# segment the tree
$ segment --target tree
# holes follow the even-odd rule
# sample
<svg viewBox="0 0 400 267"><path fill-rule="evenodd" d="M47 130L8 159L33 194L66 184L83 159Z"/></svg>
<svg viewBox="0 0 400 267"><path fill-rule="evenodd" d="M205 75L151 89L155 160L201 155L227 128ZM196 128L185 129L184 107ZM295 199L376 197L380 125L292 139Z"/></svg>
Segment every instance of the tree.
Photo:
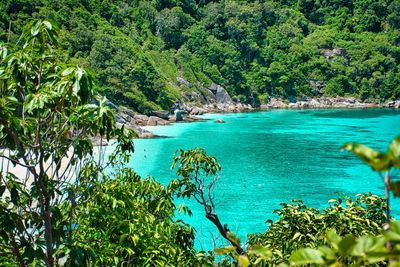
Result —
<svg viewBox="0 0 400 267"><path fill-rule="evenodd" d="M222 224L217 214L213 200L214 196L214 187L217 181L217 173L221 168L215 158L207 155L204 149L200 148L196 148L192 150L181 150L175 152L173 162L171 169L174 169L177 163L179 163L177 171L178 179L170 182L169 187L172 190L176 191L177 197L181 197L184 198L193 196L199 204L203 206L206 214L206 218L212 222L218 229L221 235L230 242L236 251L240 255L245 253L241 246L240 241L228 228L227 224Z"/></svg>
<svg viewBox="0 0 400 267"><path fill-rule="evenodd" d="M93 144L89 137L98 135L107 139L118 134L121 149L133 152L132 132L122 129L115 129L112 112L105 105L105 98L101 99L99 105L89 103L96 94L95 82L92 75L80 67L62 64L57 59L53 53L53 47L57 45L58 28L47 20L34 20L25 27L19 45L0 44L0 140L2 167L0 189L1 202L0 211L0 238L1 256L13 255L5 260L25 266L33 262L51 266L65 262L71 256L69 252L74 251L78 254L86 253L85 248L71 248L75 230L79 229L75 212L76 207L80 204L82 195L93 182L102 177L102 167L95 162L93 156ZM23 171L18 175L11 165Z"/></svg>

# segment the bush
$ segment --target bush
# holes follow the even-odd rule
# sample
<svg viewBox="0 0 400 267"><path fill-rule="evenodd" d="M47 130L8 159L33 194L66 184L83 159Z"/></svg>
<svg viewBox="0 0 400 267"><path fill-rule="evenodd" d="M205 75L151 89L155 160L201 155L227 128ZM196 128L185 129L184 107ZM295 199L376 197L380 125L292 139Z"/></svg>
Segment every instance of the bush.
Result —
<svg viewBox="0 0 400 267"><path fill-rule="evenodd" d="M359 194L354 201L347 197L344 197L344 201L340 196L337 200L330 200L331 205L322 211L305 206L302 201L298 200L288 204L282 203L283 209L273 211L280 216L280 219L274 222L268 220L269 225L268 230L263 233L256 233L248 235L248 239L249 248L258 245L270 248L274 254L275 259L274 264L287 261L289 257L295 250L306 247L316 247L325 243L323 237L328 229L334 229L340 236L351 235L358 236L370 234L378 234L387 219L385 214L386 206L385 199L369 193L370 194Z"/></svg>

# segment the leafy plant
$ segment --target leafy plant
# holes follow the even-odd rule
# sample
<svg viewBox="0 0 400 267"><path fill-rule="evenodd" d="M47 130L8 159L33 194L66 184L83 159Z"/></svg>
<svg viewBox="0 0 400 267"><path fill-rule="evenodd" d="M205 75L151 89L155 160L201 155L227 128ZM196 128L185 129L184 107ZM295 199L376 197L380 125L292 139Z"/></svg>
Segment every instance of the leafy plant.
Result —
<svg viewBox="0 0 400 267"><path fill-rule="evenodd" d="M93 159L93 146L89 137L98 135L107 139L119 134L119 142L124 150L133 151L133 146L131 142L132 132L125 129L115 129L113 115L106 106L104 97L98 106L89 103L96 92L94 79L88 72L78 66L60 64L53 52L53 46L57 46L58 27L46 20L34 20L26 26L18 44L0 44L0 143L2 164L0 190L1 203L0 208L0 246L2 250L0 257L2 263L25 265L34 263L49 266L62 263L71 256L80 264L78 255L86 253L85 247L71 248L76 227L75 209L80 203L82 196L95 180L101 179L102 169Z"/></svg>
<svg viewBox="0 0 400 267"><path fill-rule="evenodd" d="M321 246L317 248L307 248L301 249L292 254L290 258L290 266L300 266L314 264L320 266L355 266L378 265L386 265L389 261L389 266L398 266L400 263L400 222L390 222L390 230L383 233L382 235L376 236L371 235L361 236L357 238L349 235L344 237L339 236L335 231L331 231L327 232L325 239L328 246ZM385 246L389 241L393 246L390 250Z"/></svg>
<svg viewBox="0 0 400 267"><path fill-rule="evenodd" d="M86 257L87 262L96 265L119 266L123 265L132 266L176 266L184 262L186 266L200 265L200 261L196 256L196 252L193 247L194 243L194 229L180 220L173 220L176 209L171 192L164 186L160 184L150 177L143 179L129 168L122 168L103 180L94 183L91 190L83 197L84 205L81 205L77 211L77 217L82 218L80 222L81 226L77 231L75 239L85 244L97 258ZM92 191L99 190L96 194Z"/></svg>
<svg viewBox="0 0 400 267"><path fill-rule="evenodd" d="M380 176L383 171L385 174L384 179L385 189L385 193L387 204L386 212L387 214L387 223L390 219L390 196L389 191L391 190L395 196L400 196L400 181L394 181L389 172L393 169L400 169L400 134L390 144L387 153L382 153L374 150L366 146L360 144L352 143L348 143L342 146L342 150L346 149L347 150L354 153L356 155L365 163L380 174Z"/></svg>
<svg viewBox="0 0 400 267"><path fill-rule="evenodd" d="M354 201L347 197L329 200L330 206L321 211L317 209L305 206L302 201L293 201L289 204L283 203L281 210L277 210L273 211L281 217L275 222L268 220L269 225L267 230L262 234L256 233L248 235L248 247L261 246L269 248L273 254L273 259L270 263L277 264L288 261L291 254L298 249L306 247L315 247L325 244L323 237L327 230L335 230L339 236L344 236L348 235L359 236L370 234L379 234L382 227L386 221L386 216L385 212L386 208L385 199L370 194L359 194Z"/></svg>

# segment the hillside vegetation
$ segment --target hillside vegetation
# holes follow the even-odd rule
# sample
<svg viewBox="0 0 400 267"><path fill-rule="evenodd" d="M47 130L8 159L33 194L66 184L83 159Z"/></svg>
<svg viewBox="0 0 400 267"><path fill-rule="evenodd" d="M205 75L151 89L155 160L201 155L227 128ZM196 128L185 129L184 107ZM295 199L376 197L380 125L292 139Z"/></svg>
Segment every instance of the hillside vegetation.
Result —
<svg viewBox="0 0 400 267"><path fill-rule="evenodd" d="M245 1L175 0L132 1L106 0L59 1L39 0L6 0L0 2L0 42L17 42L23 26L31 18L45 18L58 24L61 31L57 52L64 62L74 62L92 70L99 83L100 93L118 104L125 105L144 113L154 109L169 109L176 100L185 100L182 95L196 93L205 94L204 89L215 83L223 86L235 100L253 104L262 103L275 96L285 98L309 96L354 96L365 100L382 101L400 97L400 73L399 69L400 53L400 0L322 0L318 1L304 0ZM177 83L177 77L181 77L190 83Z"/></svg>

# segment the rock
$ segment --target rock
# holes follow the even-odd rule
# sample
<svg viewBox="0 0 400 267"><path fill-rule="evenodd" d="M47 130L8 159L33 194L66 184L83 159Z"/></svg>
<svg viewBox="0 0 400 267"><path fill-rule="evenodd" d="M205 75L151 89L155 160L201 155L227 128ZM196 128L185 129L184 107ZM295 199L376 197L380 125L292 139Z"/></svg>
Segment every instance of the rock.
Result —
<svg viewBox="0 0 400 267"><path fill-rule="evenodd" d="M130 121L132 117L125 113L121 112L119 114L121 118L122 118L127 122L129 122Z"/></svg>
<svg viewBox="0 0 400 267"><path fill-rule="evenodd" d="M321 103L315 99L312 99L312 100L308 102L309 107L311 107L316 108L321 106Z"/></svg>
<svg viewBox="0 0 400 267"><path fill-rule="evenodd" d="M218 123L225 123L225 121L221 119L217 119L219 120L216 120L213 122Z"/></svg>
<svg viewBox="0 0 400 267"><path fill-rule="evenodd" d="M208 103L207 99L203 96L203 94L195 92L191 93L194 95L197 101L198 102L203 105L207 104Z"/></svg>
<svg viewBox="0 0 400 267"><path fill-rule="evenodd" d="M124 107L123 107L120 112L121 113L123 113L131 117L134 117L135 115L135 114L131 109Z"/></svg>
<svg viewBox="0 0 400 267"><path fill-rule="evenodd" d="M203 108L195 107L191 110L190 115L201 115L205 113L205 110Z"/></svg>
<svg viewBox="0 0 400 267"><path fill-rule="evenodd" d="M219 103L232 104L234 103L231 98L227 92L223 87L218 85L217 87L216 98L216 102Z"/></svg>
<svg viewBox="0 0 400 267"><path fill-rule="evenodd" d="M157 110L150 112L153 113L151 114L165 120L168 120L169 116L169 112L168 111L160 110Z"/></svg>
<svg viewBox="0 0 400 267"><path fill-rule="evenodd" d="M210 87L211 88L205 89L205 91L207 96L210 102L212 103L216 102L217 103L230 104L234 104L233 100L231 98L225 89L221 86L214 83L212 83Z"/></svg>
<svg viewBox="0 0 400 267"><path fill-rule="evenodd" d="M176 79L177 81L180 85L184 85L190 88L192 87L192 86L190 82L185 80L181 77L177 77Z"/></svg>
<svg viewBox="0 0 400 267"><path fill-rule="evenodd" d="M388 101L390 102L386 102L384 105L384 107L389 108L393 108L395 105L395 101Z"/></svg>
<svg viewBox="0 0 400 267"><path fill-rule="evenodd" d="M336 48L332 49L334 50L326 49L319 49L320 52L328 61L333 62L337 56L341 56L347 59L347 52L345 48L341 48L340 47Z"/></svg>
<svg viewBox="0 0 400 267"><path fill-rule="evenodd" d="M318 96L323 94L323 90L322 89L327 85L324 82L320 81L309 81L309 84L312 89L312 91L311 91L314 96Z"/></svg>
<svg viewBox="0 0 400 267"><path fill-rule="evenodd" d="M114 117L117 123L119 123L124 124L128 122L126 119L119 114L115 114L117 115L114 115Z"/></svg>
<svg viewBox="0 0 400 267"><path fill-rule="evenodd" d="M157 119L155 119L159 117L151 116L150 115L148 122L147 120L147 125L150 126L157 126Z"/></svg>
<svg viewBox="0 0 400 267"><path fill-rule="evenodd" d="M208 99L210 102L210 103L214 103L215 101L215 94L209 89L205 89L206 94Z"/></svg>
<svg viewBox="0 0 400 267"><path fill-rule="evenodd" d="M180 121L184 120L182 118L182 114L180 110L175 110L174 113L174 120L176 121Z"/></svg>
<svg viewBox="0 0 400 267"><path fill-rule="evenodd" d="M280 99L274 98L272 98L267 105L270 108L286 108L286 104Z"/></svg>
<svg viewBox="0 0 400 267"><path fill-rule="evenodd" d="M165 120L161 118L154 116L150 116L148 122L147 120L147 125L150 126L164 125L168 124L168 121Z"/></svg>

